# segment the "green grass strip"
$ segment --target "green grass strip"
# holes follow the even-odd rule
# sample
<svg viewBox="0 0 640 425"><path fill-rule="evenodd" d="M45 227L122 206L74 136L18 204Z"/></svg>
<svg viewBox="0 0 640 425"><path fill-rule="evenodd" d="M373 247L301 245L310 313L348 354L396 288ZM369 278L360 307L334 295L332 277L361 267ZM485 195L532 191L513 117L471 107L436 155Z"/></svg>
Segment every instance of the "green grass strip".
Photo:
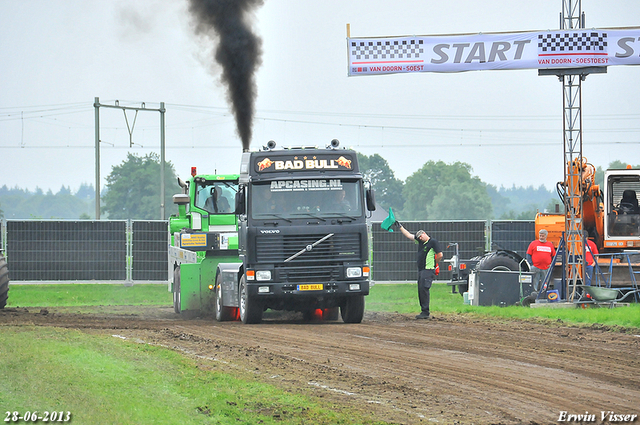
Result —
<svg viewBox="0 0 640 425"><path fill-rule="evenodd" d="M7 307L42 307L75 306L120 305L172 305L172 294L168 292L167 285L153 284L138 284L128 287L121 284L30 284L26 285L10 285Z"/></svg>
<svg viewBox="0 0 640 425"><path fill-rule="evenodd" d="M11 285L7 307L39 307L116 305L149 305L168 306L172 305L172 297L165 285L151 284L137 284L131 287L108 284L44 284L40 285ZM561 320L566 323L585 325L592 324L636 328L640 328L640 304L632 304L627 307L574 309L542 307L538 308L483 306L464 305L461 294L452 294L450 285L435 283L431 290L431 308L434 313L447 313L466 314L513 319L528 319ZM416 313L420 312L416 283L374 285L366 299L366 311Z"/></svg>
<svg viewBox="0 0 640 425"><path fill-rule="evenodd" d="M465 305L461 295L451 293L451 287L445 284L434 284L431 289L431 310L434 314L441 313L448 313L465 314L494 317L508 319L540 319L565 322L571 324L599 324L609 326L617 326L627 328L640 328L640 304L634 304L613 308L553 308L549 307L531 308L516 306L501 307L495 306L477 306ZM374 286L366 300L366 310L373 311L408 313L420 313L416 284L383 284Z"/></svg>
<svg viewBox="0 0 640 425"><path fill-rule="evenodd" d="M273 386L248 379L239 379L230 375L200 368L195 362L171 350L132 342L113 337L89 335L75 330L55 328L5 326L0 333L0 404L3 414L15 411L22 415L27 412L71 412L73 424L300 424L304 423L329 424L378 423L362 418L355 418L352 412L345 412L331 405L319 406L307 397L286 392Z"/></svg>

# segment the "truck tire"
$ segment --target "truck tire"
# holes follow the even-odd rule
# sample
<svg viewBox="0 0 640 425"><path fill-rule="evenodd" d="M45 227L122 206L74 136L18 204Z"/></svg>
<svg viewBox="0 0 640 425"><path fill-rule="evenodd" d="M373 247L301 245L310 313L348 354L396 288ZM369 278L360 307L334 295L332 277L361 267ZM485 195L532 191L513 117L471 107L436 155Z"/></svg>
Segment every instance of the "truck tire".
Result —
<svg viewBox="0 0 640 425"><path fill-rule="evenodd" d="M482 257L476 266L475 270L507 271L519 271L520 267L516 260L503 251L499 251L489 253Z"/></svg>
<svg viewBox="0 0 640 425"><path fill-rule="evenodd" d="M0 253L0 309L3 309L7 305L9 286L9 282L8 269L5 257Z"/></svg>
<svg viewBox="0 0 640 425"><path fill-rule="evenodd" d="M363 317L365 304L364 295L359 295L355 296L347 297L344 304L340 308L342 318L345 323L360 323Z"/></svg>
<svg viewBox="0 0 640 425"><path fill-rule="evenodd" d="M180 266L174 268L173 279L174 284L173 285L173 301L174 311L177 315L181 313L181 309L180 278Z"/></svg>
<svg viewBox="0 0 640 425"><path fill-rule="evenodd" d="M246 286L245 276L243 275L240 281L238 293L239 299L239 309L241 321L245 324L253 324L260 323L262 319L262 315L263 311L262 306L259 301L247 296L248 292Z"/></svg>
<svg viewBox="0 0 640 425"><path fill-rule="evenodd" d="M221 277L219 274L216 279L215 286L215 317L217 322L230 321L235 319L235 308L223 306L222 299Z"/></svg>

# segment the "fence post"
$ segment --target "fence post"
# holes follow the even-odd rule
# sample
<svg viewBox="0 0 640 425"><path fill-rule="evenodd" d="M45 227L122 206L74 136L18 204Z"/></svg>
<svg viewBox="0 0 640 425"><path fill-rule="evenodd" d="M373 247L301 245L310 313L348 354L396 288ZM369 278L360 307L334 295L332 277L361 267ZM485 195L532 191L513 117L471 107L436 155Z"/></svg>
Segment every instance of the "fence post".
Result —
<svg viewBox="0 0 640 425"><path fill-rule="evenodd" d="M492 251L492 220L488 219L485 223L485 252L489 252Z"/></svg>
<svg viewBox="0 0 640 425"><path fill-rule="evenodd" d="M126 276L124 286L129 287L133 286L132 272L133 262L133 251L132 247L133 241L133 237L132 220L127 218L126 231L125 229L126 235L126 272Z"/></svg>
<svg viewBox="0 0 640 425"><path fill-rule="evenodd" d="M6 256L6 248L7 240L6 242L7 231L6 220L7 219L3 218L0 221L0 250L4 250L5 252L5 258Z"/></svg>

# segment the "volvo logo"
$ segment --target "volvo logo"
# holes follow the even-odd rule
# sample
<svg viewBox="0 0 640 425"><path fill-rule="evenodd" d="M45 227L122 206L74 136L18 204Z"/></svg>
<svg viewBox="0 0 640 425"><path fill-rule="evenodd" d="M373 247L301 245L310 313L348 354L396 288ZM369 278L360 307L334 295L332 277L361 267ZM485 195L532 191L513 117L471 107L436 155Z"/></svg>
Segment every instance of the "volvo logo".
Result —
<svg viewBox="0 0 640 425"><path fill-rule="evenodd" d="M280 230L276 229L269 229L265 230L260 230L260 233L265 234L275 234L280 233Z"/></svg>

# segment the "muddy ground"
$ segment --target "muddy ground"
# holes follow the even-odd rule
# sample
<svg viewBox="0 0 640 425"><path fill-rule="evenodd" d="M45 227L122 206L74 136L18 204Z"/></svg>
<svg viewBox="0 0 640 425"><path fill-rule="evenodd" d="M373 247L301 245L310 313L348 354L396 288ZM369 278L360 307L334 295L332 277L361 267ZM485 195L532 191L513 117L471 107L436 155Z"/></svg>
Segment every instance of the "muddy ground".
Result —
<svg viewBox="0 0 640 425"><path fill-rule="evenodd" d="M601 423L601 411L612 411L618 414L640 414L640 330L612 330L597 326L578 328L559 323L538 323L531 321L493 321L458 315L441 315L429 321L413 319L413 315L366 313L362 324L345 324L341 322L303 322L298 316L271 314L260 325L243 325L238 322L217 323L211 318L184 319L173 313L172 307L128 307L58 308L0 309L0 325L56 326L110 335L170 348L195 358L203 367L248 376L297 392L330 400L338 406L353 407L390 423L499 424L556 424L564 411L568 415L596 414L596 420L588 423Z"/></svg>

